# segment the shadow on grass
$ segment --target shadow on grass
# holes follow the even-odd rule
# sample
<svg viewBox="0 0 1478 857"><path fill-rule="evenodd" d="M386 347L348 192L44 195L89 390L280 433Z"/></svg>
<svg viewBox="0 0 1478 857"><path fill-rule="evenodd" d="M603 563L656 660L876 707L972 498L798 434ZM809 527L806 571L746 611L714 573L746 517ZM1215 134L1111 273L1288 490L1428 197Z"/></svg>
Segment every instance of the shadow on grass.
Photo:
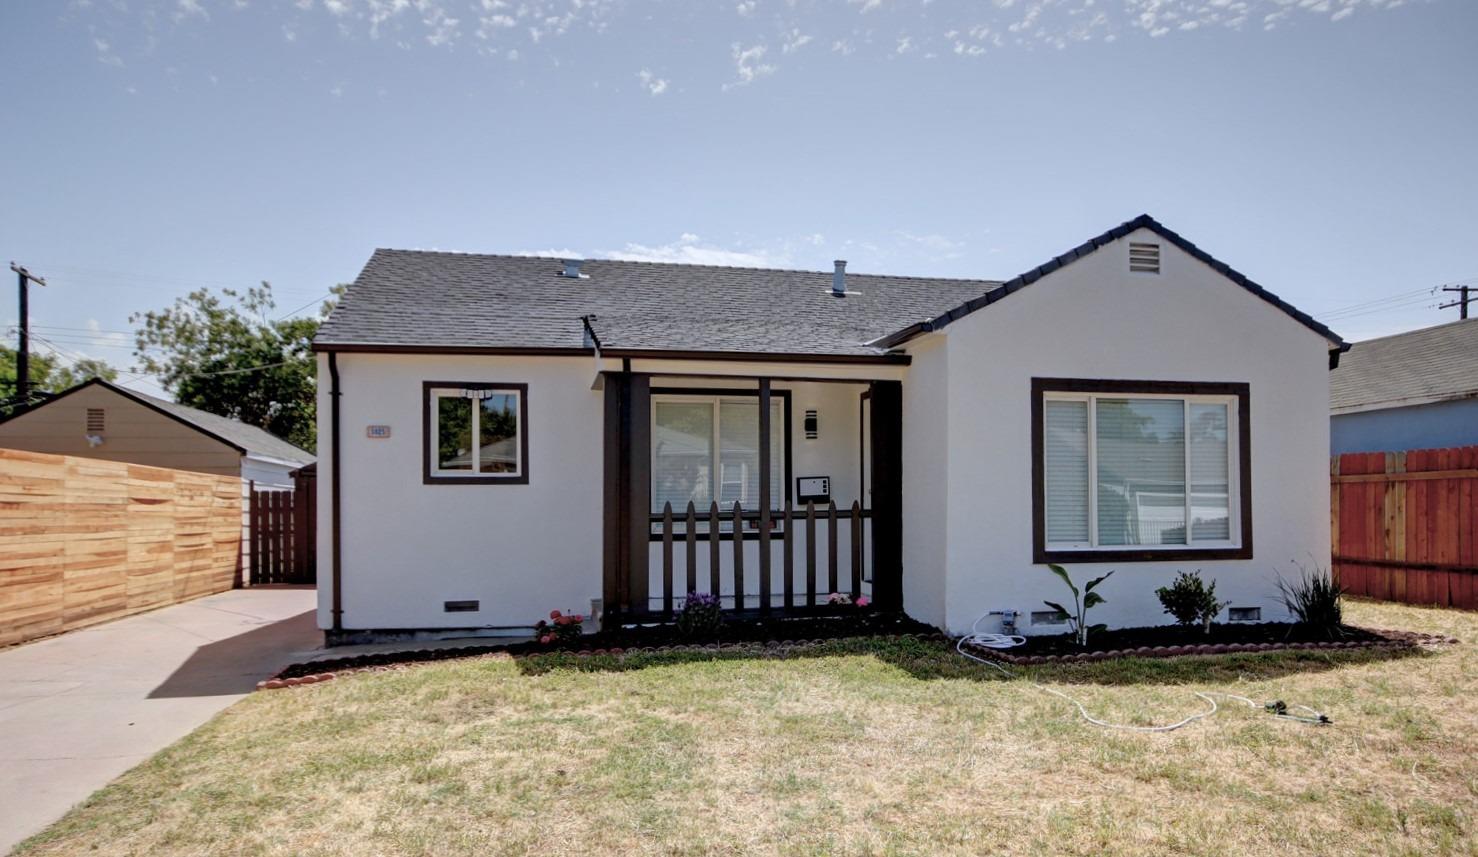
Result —
<svg viewBox="0 0 1478 857"><path fill-rule="evenodd" d="M846 656L870 656L896 667L921 680L1006 681L1008 677L993 667L970 660L956 652L952 642L906 638L871 637L833 640L817 644L788 647L740 647L610 655L539 654L515 660L522 675L542 675L559 669L586 672L622 672L693 663L769 660L799 660ZM1356 665L1430 656L1432 652L1416 647L1270 652L1152 658L1126 657L1108 661L1025 667L1003 664L1012 676L1068 684L1131 685L1153 684L1162 685L1223 684L1241 680L1272 679L1294 674L1322 672Z"/></svg>

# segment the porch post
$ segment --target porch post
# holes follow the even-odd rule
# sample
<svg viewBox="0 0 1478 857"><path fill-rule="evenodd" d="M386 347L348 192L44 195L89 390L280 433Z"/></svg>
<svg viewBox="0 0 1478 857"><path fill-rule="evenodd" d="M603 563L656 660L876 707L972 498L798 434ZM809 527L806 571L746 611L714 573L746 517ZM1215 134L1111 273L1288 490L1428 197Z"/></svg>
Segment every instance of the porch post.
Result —
<svg viewBox="0 0 1478 857"><path fill-rule="evenodd" d="M627 582L628 610L642 615L649 611L649 560L651 495L651 414L650 377L642 374L631 374L625 427L626 455L628 460L627 511L627 527L629 534L625 575Z"/></svg>
<svg viewBox="0 0 1478 857"><path fill-rule="evenodd" d="M623 492L624 462L622 434L622 413L630 376L613 372L605 374L603 420L603 565L603 626L609 628L619 621L625 599L625 588L622 577L624 549L627 535L622 525L624 518L624 499Z"/></svg>
<svg viewBox="0 0 1478 857"><path fill-rule="evenodd" d="M759 609L762 614L770 613L771 537L771 491L770 476L772 451L771 446L771 382L769 378L760 378L758 382L759 474L759 537L758 541L759 559ZM743 538L736 525L735 539Z"/></svg>
<svg viewBox="0 0 1478 857"><path fill-rule="evenodd" d="M631 613L643 613L647 611L650 489L650 384L647 376L621 372L606 375L603 427L603 599L607 628Z"/></svg>
<svg viewBox="0 0 1478 857"><path fill-rule="evenodd" d="M873 540L873 593L876 606L883 610L903 610L901 532L902 520L901 465L901 383L896 381L876 381L871 383L871 407L870 412Z"/></svg>

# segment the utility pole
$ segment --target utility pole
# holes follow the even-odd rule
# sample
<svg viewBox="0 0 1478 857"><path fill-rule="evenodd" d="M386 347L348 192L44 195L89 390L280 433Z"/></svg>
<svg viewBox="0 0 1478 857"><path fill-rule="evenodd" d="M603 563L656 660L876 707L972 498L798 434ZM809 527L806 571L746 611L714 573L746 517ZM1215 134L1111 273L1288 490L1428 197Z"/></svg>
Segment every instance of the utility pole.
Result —
<svg viewBox="0 0 1478 857"><path fill-rule="evenodd" d="M29 360L28 283L34 282L42 286L46 285L45 279L32 274L25 268L12 261L9 268L18 275L19 299L19 339L17 353L16 376L16 400L21 407L25 407L30 401Z"/></svg>
<svg viewBox="0 0 1478 857"><path fill-rule="evenodd" d="M1478 298L1469 295L1474 287L1467 285L1442 287L1442 291L1460 293L1460 298L1448 303L1439 305L1439 310L1456 306L1460 308L1460 319L1469 319L1468 304Z"/></svg>

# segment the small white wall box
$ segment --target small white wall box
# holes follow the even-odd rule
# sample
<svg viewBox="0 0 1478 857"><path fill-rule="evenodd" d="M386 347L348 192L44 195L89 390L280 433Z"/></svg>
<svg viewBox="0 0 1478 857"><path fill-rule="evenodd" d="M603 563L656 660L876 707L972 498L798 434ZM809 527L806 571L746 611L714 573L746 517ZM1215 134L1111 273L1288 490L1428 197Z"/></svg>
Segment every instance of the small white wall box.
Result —
<svg viewBox="0 0 1478 857"><path fill-rule="evenodd" d="M826 502L831 499L830 480L828 476L815 476L811 477L797 477L796 482L796 494L798 503L817 502Z"/></svg>
<svg viewBox="0 0 1478 857"><path fill-rule="evenodd" d="M366 437L372 439L386 439L390 438L392 433L390 425L368 425L366 429Z"/></svg>

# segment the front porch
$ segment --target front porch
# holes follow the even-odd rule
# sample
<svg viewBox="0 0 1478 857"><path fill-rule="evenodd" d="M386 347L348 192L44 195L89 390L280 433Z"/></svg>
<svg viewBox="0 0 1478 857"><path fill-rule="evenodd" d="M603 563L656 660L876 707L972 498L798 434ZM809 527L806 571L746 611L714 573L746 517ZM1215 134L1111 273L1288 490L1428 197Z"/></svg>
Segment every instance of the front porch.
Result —
<svg viewBox="0 0 1478 857"><path fill-rule="evenodd" d="M716 595L725 613L758 616L813 615L847 608L831 604L833 594L866 599L880 611L901 611L901 374L890 367L819 372L811 366L804 376L722 374L703 368L639 370L629 365L601 376L604 392L604 626L669 621L691 592Z"/></svg>

